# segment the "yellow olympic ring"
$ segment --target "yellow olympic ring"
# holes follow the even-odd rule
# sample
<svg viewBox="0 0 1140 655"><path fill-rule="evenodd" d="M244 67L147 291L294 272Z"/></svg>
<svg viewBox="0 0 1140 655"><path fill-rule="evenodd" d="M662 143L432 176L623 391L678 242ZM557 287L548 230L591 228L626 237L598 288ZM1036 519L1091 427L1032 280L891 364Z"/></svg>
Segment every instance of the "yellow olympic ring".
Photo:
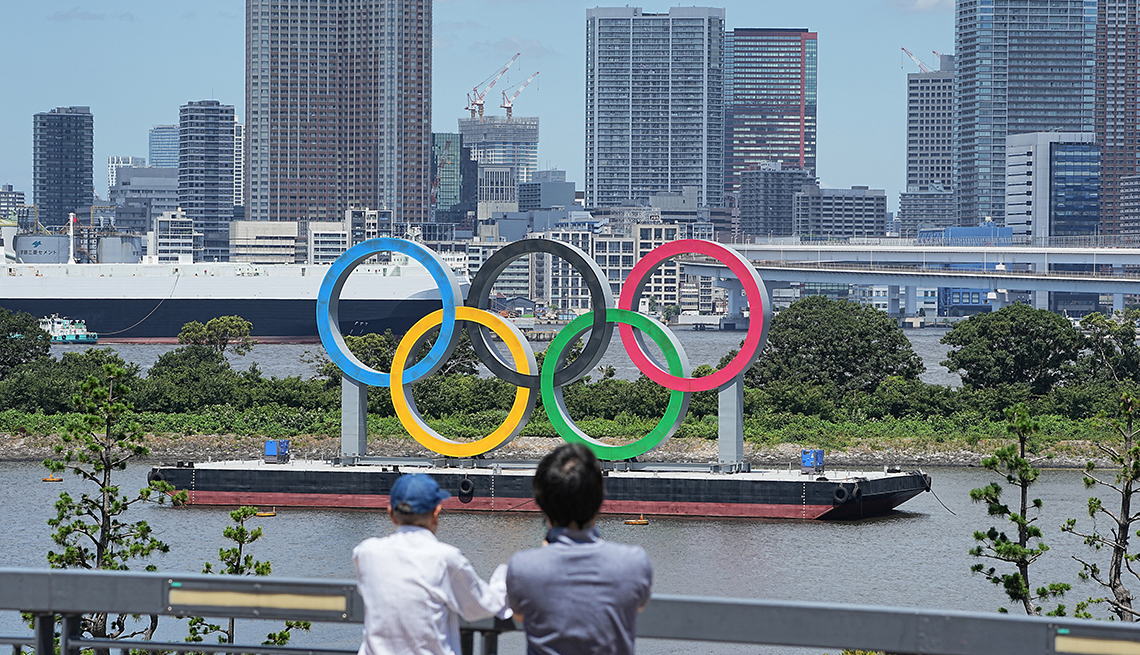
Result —
<svg viewBox="0 0 1140 655"><path fill-rule="evenodd" d="M437 310L417 322L402 338L394 354L390 372L390 387L394 409L402 425L418 443L437 453L452 457L470 457L488 452L509 442L519 433L527 422L535 405L538 390L520 386L517 391L515 400L505 421L487 437L471 442L456 442L441 436L423 420L416 407L410 384L405 384L403 380L408 360L418 348L429 330L443 323L443 310ZM531 376L537 372L537 364L532 350L519 329L496 314L472 307L456 307L456 320L472 322L489 328L505 343L519 372Z"/></svg>

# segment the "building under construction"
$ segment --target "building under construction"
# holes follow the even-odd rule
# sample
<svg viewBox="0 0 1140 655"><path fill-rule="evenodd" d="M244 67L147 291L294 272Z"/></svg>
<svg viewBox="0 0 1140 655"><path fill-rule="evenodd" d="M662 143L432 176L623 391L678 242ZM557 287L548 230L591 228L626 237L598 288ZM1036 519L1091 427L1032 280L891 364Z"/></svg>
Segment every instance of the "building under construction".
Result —
<svg viewBox="0 0 1140 655"><path fill-rule="evenodd" d="M471 148L475 158L481 165L510 166L515 168L518 179L516 183L529 182L538 165L539 117L511 117L486 116L482 118L459 118L459 130L462 137L462 146Z"/></svg>

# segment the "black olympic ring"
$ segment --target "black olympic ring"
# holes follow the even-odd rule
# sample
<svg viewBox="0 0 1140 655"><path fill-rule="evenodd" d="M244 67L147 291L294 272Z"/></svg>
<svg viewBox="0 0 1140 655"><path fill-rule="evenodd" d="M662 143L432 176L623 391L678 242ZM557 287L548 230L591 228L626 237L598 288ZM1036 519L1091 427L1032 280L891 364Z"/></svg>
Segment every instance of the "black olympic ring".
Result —
<svg viewBox="0 0 1140 655"><path fill-rule="evenodd" d="M594 317L590 335L580 356L572 363L556 370L554 377L555 387L574 383L595 368L603 356L611 338L614 324L608 321L604 310L615 307L612 293L604 273L596 261L579 248L563 242L546 239L525 239L503 246L482 264L470 285L465 305L487 311L490 307L489 291L497 278L511 262L528 254L550 254L566 261L583 277L589 290ZM496 350L490 346L488 332L485 327L469 325L467 329L475 353L492 374L516 386L538 389L542 386L540 375L523 374L504 363Z"/></svg>

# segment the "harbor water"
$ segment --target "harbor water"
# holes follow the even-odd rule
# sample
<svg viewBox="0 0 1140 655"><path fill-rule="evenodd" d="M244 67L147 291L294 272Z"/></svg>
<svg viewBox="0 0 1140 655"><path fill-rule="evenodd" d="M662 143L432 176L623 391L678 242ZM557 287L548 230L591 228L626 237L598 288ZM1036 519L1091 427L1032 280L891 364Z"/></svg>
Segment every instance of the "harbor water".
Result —
<svg viewBox="0 0 1140 655"><path fill-rule="evenodd" d="M312 376L315 372L306 355L324 353L321 344L258 344L249 353L241 356L228 355L234 369L243 370L256 362L265 377ZM682 344L693 367L708 364L715 367L722 356L739 345L746 335L742 332L698 331L689 328L675 327L674 332ZM905 331L916 353L923 359L927 371L921 377L926 382L956 387L960 385L960 378L939 364L945 357L947 347L938 342L947 331L944 327ZM169 344L100 344L98 348L112 348L125 359L148 369L161 354L178 346ZM636 379L638 372L625 353L616 329L610 344L599 366L614 366L617 378ZM54 345L51 353L58 357L60 353L82 351L87 346L71 345ZM544 350L549 343L537 341L531 345L537 350Z"/></svg>
<svg viewBox="0 0 1140 655"><path fill-rule="evenodd" d="M769 520L652 519L648 526L625 526L622 517L604 517L600 523L604 538L643 545L651 556L655 569L654 593L990 611L1009 604L999 589L970 573L972 532L993 525L982 507L970 504L968 491L994 479L981 469L932 470L934 494L923 493L890 516L853 522L812 522ZM371 511L281 510L274 517L254 520L265 529L265 536L250 549L257 558L273 561L273 576L352 579L351 548L363 538L392 530L384 515ZM0 500L7 509L5 530L0 531L0 546L7 554L4 566L45 568L44 554L53 547L46 524L59 491L78 491L81 485L69 476L63 483L42 484L43 469L36 463L0 463ZM130 511L131 520L145 519L172 550L154 560L161 571L199 572L205 560L215 561L229 513L224 508L140 506ZM1064 519L1084 517L1087 496L1077 471L1045 471L1036 492L1046 503L1042 523L1052 550L1041 561L1034 582L1067 581L1076 586L1068 605L1097 592L1089 583L1077 583L1078 566L1071 556L1086 552L1079 539L1057 531ZM540 518L532 515L444 513L438 536L462 549L484 577L516 550L538 546L545 532ZM304 361L322 350L320 345L261 344L246 355L229 357L239 371L256 362L265 376L314 375L314 366ZM742 340L744 334L676 329L692 365L713 364ZM908 330L907 335L926 366L925 381L956 387L961 381L938 363L945 358L944 329ZM814 650L642 640L639 653L819 653ZM316 625L314 633L295 637L295 644L353 648L359 643L359 626ZM104 344L147 370L161 354L177 346L160 344ZM618 378L633 379L638 373L622 349L616 334L600 366L614 366ZM240 641L259 641L275 624L250 622L239 627ZM123 473L123 490L143 487L148 466L137 465ZM165 618L158 638L180 640L186 632L183 623ZM500 652L523 652L521 635L504 635ZM16 616L0 616L0 635L22 632ZM79 346L52 346L53 354L83 349Z"/></svg>
<svg viewBox="0 0 1140 655"><path fill-rule="evenodd" d="M604 538L644 546L653 560L655 593L986 611L1011 606L999 589L969 572L973 532L994 525L982 506L971 504L968 491L996 479L978 468L932 469L933 493L920 494L890 516L849 522L681 519L653 518L647 526L627 526L621 517L604 517L599 524ZM370 511L298 510L278 508L276 517L253 520L266 534L248 550L258 559L273 561L273 576L352 579L351 548L365 537L386 534L392 530L385 515ZM53 547L46 524L59 491L79 492L82 485L69 474L62 483L41 483L44 471L37 463L0 463L0 500L5 508L5 528L0 534L5 566L46 568L45 553ZM1076 470L1045 470L1032 495L1045 501L1040 523L1051 549L1033 568L1034 584L1064 581L1074 585L1067 606L1098 592L1092 584L1079 582L1074 555L1093 556L1076 537L1058 532L1066 518L1077 518L1085 527L1087 495ZM228 515L224 508L136 506L126 515L133 521L146 520L172 551L153 560L162 571L198 572L206 560L216 561ZM538 546L545 532L540 518L532 515L444 513L439 538L460 547L484 577L517 550ZM783 653L784 649L644 640L639 653ZM298 636L296 643L354 649L359 642L359 626L316 625L313 634ZM124 492L144 486L147 467L138 464L120 475ZM241 625L238 637L258 642L274 623ZM164 618L161 639L180 639L186 634L183 623ZM0 634L23 633L16 616L0 614ZM501 653L523 652L519 635L503 638Z"/></svg>

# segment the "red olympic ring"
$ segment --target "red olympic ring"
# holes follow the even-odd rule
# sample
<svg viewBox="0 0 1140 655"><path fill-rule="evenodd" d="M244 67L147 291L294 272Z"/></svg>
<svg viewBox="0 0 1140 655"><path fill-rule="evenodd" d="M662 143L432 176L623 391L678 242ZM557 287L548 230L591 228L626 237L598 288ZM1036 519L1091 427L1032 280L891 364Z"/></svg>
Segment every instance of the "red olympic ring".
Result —
<svg viewBox="0 0 1140 655"><path fill-rule="evenodd" d="M727 266L742 284L750 307L749 329L739 352L729 364L712 375L696 378L674 376L658 366L646 353L632 326L619 323L621 340L631 360L639 370L656 383L671 390L693 392L715 389L731 382L754 362L763 343L766 329L763 285L756 271L740 253L717 243L703 240L687 239L670 242L656 248L640 259L630 273L622 289L618 304L619 309L637 311L632 305L635 299L639 299L642 291L652 272L663 261L680 254L699 254L714 258Z"/></svg>

